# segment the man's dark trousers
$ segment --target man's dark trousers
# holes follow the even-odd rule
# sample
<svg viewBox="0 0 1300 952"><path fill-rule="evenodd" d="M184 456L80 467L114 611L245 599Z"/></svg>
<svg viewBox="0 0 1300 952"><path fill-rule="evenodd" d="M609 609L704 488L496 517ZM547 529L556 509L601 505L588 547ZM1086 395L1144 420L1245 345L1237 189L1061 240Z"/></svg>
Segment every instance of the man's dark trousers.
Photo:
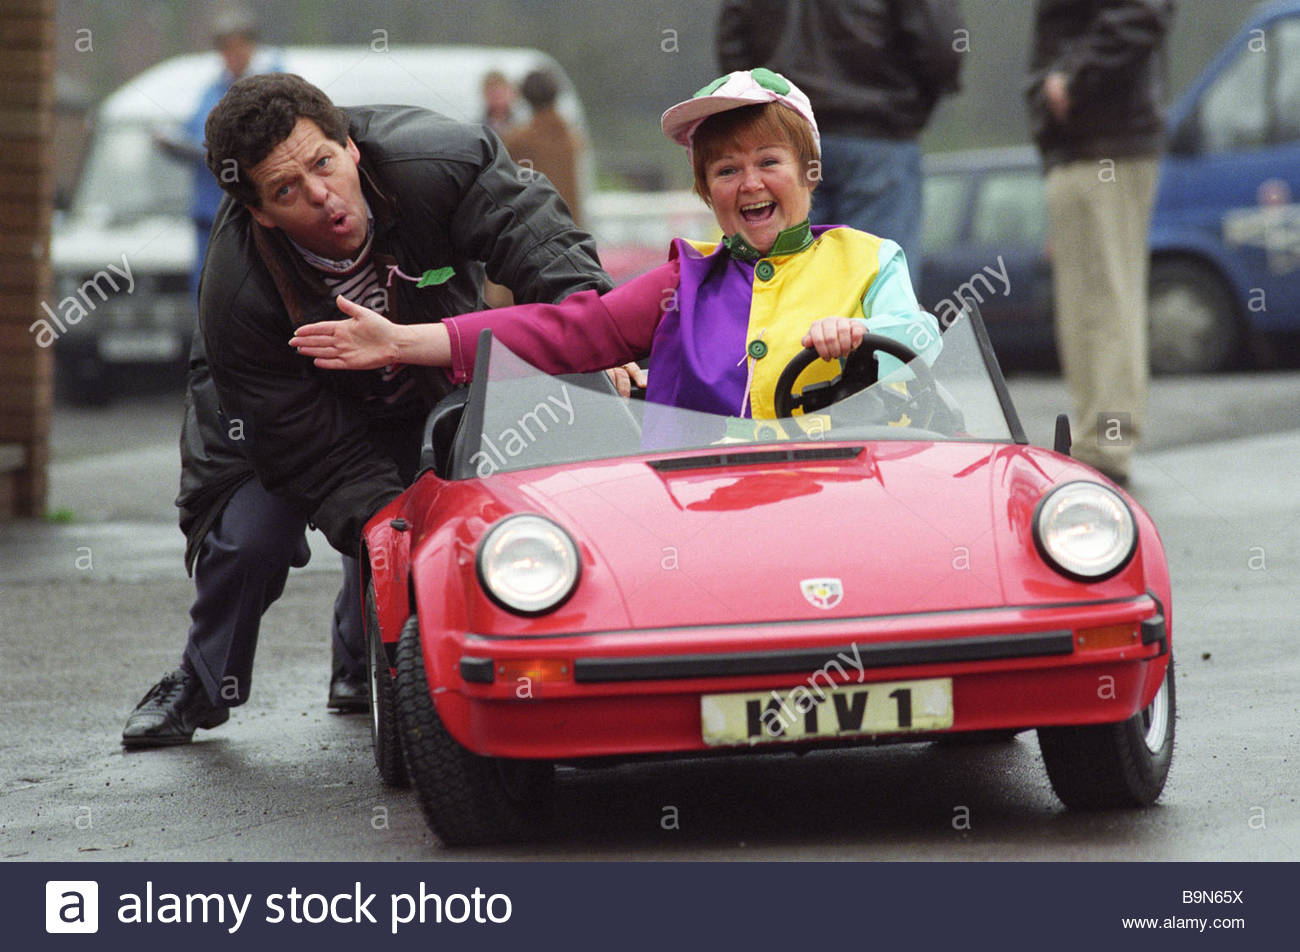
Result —
<svg viewBox="0 0 1300 952"><path fill-rule="evenodd" d="M247 702L261 617L283 591L290 567L304 567L311 556L306 537L307 515L284 499L268 492L256 478L250 478L232 496L199 547L194 570L197 593L190 612L192 620L184 653L184 665L200 678L212 703L231 708ZM349 673L361 672L365 658L358 561L342 556L344 578L334 608L332 636L335 660Z"/></svg>

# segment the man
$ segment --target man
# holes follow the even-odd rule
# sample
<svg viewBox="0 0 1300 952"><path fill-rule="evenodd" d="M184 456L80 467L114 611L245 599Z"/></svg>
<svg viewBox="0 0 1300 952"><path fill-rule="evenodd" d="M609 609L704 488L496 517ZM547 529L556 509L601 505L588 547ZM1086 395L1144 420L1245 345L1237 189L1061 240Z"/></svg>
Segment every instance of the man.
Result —
<svg viewBox="0 0 1300 952"><path fill-rule="evenodd" d="M821 181L813 196L811 223L847 225L897 242L905 252L914 284L919 277L921 253L922 177L919 138L940 98L959 89L961 15L954 0L726 0L721 5L715 39L716 55L723 71L765 66L789 78L808 95L821 128Z"/></svg>
<svg viewBox="0 0 1300 952"><path fill-rule="evenodd" d="M204 89L198 105L186 125L184 139L158 138L159 145L171 156L194 164L191 207L191 217L195 227L196 251L190 284L196 296L211 230L225 192L207 167L203 145L205 119L235 81L247 75L280 70L277 56L260 51L256 17L241 7L226 7L213 17L211 35L213 47L221 56L223 68L211 84ZM363 713L368 705L368 687L362 664L364 646L360 607L353 605L351 597L342 597L332 617L331 636L333 662L327 706L343 713ZM224 591L219 599L200 602L191 611L196 627L234 628L241 623L237 616L247 608ZM260 608L242 622L256 626L261 613ZM305 548L295 564L305 564L308 556ZM345 574L356 570L344 560Z"/></svg>
<svg viewBox="0 0 1300 952"><path fill-rule="evenodd" d="M581 148L581 141L554 107L559 86L553 74L546 70L534 70L525 77L519 91L532 110L531 120L504 133L502 138L512 158L521 165L547 177L564 200L575 222L581 224L582 218L578 189L578 159Z"/></svg>
<svg viewBox="0 0 1300 952"><path fill-rule="evenodd" d="M286 345L297 325L338 316L336 294L366 303L400 323L428 321L480 308L483 270L527 301L558 301L577 290L610 288L589 236L577 230L552 187L523 173L482 125L460 123L414 107L336 108L320 90L294 75L270 74L236 82L207 120L208 166L227 193L215 226L200 290L200 336L192 364L186 421L182 434L182 523L199 593L181 667L152 688L128 720L122 739L127 748L187 743L197 728L217 727L247 698L259 617L281 592L289 567L306 561L304 529L310 519L345 556L356 559L361 528L372 514L401 492L415 471L423 416L450 384L440 371L396 366L369 372L322 372ZM353 562L335 611L359 602L359 568ZM199 623L220 614L221 624Z"/></svg>
<svg viewBox="0 0 1300 952"><path fill-rule="evenodd" d="M1140 434L1146 405L1148 376L1147 322L1148 230L1163 139L1164 43L1173 19L1173 0L1038 0L1027 94L1034 136L1044 160L1054 283L1057 347L1075 408L1074 455L1122 484L1128 482L1134 443Z"/></svg>

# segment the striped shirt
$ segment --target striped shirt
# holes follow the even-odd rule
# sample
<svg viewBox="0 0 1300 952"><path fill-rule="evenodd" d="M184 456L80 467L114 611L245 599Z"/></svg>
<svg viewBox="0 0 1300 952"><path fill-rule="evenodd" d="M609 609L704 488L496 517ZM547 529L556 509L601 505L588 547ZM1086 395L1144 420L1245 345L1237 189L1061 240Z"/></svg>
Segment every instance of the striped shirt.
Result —
<svg viewBox="0 0 1300 952"><path fill-rule="evenodd" d="M345 261L334 261L321 257L293 242L306 261L321 273L321 277L333 296L339 295L385 315L389 313L389 291L381 282L370 253L372 234L368 234L366 241L356 258ZM384 416L393 416L415 404L420 398L414 374L408 365L395 363L375 371L371 392L366 400L368 408Z"/></svg>
<svg viewBox="0 0 1300 952"><path fill-rule="evenodd" d="M327 273L322 275L324 282L334 296L341 295L387 316L389 298L388 289L381 285L373 260L368 255L353 273L337 275ZM408 364L394 363L373 372L378 376L367 401L379 401L389 407L405 403L416 395L416 382Z"/></svg>

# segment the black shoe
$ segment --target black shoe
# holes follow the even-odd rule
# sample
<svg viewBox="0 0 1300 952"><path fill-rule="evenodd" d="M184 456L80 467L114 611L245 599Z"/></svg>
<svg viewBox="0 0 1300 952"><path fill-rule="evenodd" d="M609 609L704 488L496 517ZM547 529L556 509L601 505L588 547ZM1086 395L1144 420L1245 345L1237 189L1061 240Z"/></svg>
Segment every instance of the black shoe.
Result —
<svg viewBox="0 0 1300 952"><path fill-rule="evenodd" d="M168 746L189 743L196 728L214 728L229 720L229 708L212 705L200 681L183 670L177 670L163 677L142 699L129 717L124 728L121 743L125 748L138 748Z"/></svg>
<svg viewBox="0 0 1300 952"><path fill-rule="evenodd" d="M342 713L365 713L369 711L370 697L369 683L366 673L362 672L349 674L337 672L333 675L330 686L327 707Z"/></svg>

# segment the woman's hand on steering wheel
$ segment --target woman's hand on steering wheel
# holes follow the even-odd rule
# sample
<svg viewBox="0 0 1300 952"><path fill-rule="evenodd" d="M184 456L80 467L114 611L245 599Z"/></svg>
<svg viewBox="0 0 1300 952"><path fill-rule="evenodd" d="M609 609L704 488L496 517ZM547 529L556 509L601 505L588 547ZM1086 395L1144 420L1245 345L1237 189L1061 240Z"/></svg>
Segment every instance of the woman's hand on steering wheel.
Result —
<svg viewBox="0 0 1300 952"><path fill-rule="evenodd" d="M827 317L812 323L809 330L801 340L801 346L813 348L822 360L831 360L846 357L860 345L866 333L864 324L860 321L839 317Z"/></svg>
<svg viewBox="0 0 1300 952"><path fill-rule="evenodd" d="M817 412L875 384L878 378L879 370L874 354L878 350L910 365L915 378L915 391L909 384L909 394L914 398L922 392L932 394L935 388L934 378L928 366L911 347L901 341L875 333L864 333L857 342L858 348L846 362L840 375L833 380L807 385L797 396L793 389L799 375L820 357L811 345L793 356L781 373L774 390L774 409L776 417L789 417L796 408L806 413Z"/></svg>

